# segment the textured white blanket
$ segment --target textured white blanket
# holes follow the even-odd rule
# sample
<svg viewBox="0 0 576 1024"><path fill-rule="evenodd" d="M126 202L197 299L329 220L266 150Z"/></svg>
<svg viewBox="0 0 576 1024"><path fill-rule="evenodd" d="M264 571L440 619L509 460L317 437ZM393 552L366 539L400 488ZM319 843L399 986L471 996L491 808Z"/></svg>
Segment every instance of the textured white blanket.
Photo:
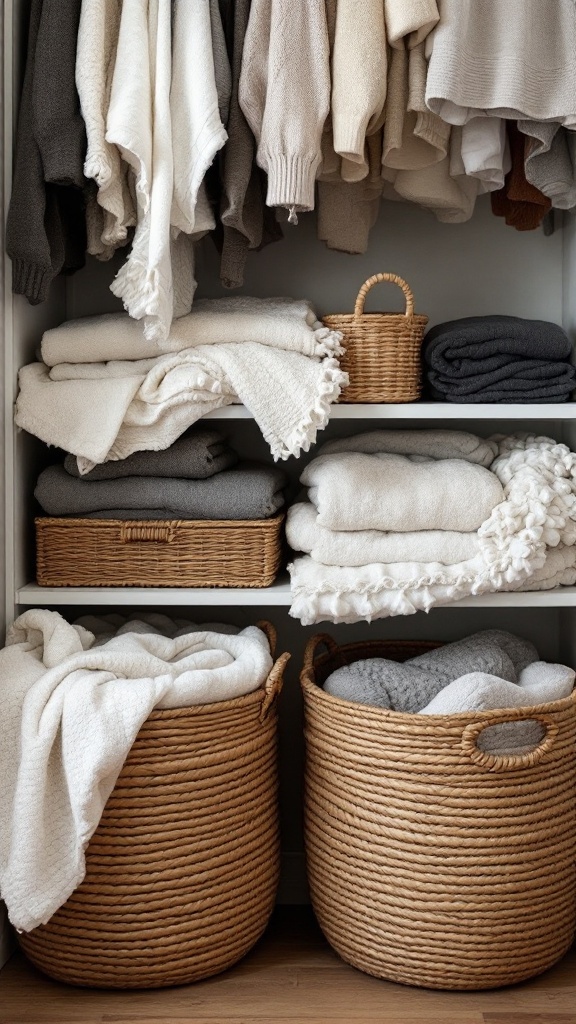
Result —
<svg viewBox="0 0 576 1024"><path fill-rule="evenodd" d="M242 296L211 300L198 300L190 314L173 322L168 337L162 346L162 351L177 352L196 346L245 342L252 342L313 357L342 355L342 335L323 326L308 302L283 298L264 299ZM113 360L140 360L161 355L159 346L145 337L142 324L125 314L112 313L69 321L45 332L42 342L42 359L50 368L61 363L95 363Z"/></svg>
<svg viewBox="0 0 576 1024"><path fill-rule="evenodd" d="M349 380L333 358L317 359L251 342L239 344L201 346L150 360L122 364L127 376L117 376L117 363L83 364L59 366L58 380L51 379L49 368L42 363L31 364L19 372L20 391L15 413L16 424L45 441L77 456L81 473L87 473L95 464L124 458L138 450L162 450L170 446L186 429L210 411L240 401L251 411L275 459L285 459L308 449L329 420L330 409Z"/></svg>
<svg viewBox="0 0 576 1024"><path fill-rule="evenodd" d="M478 529L504 497L503 488L495 475L483 467L458 459L431 460L425 457L382 454L369 455L352 452L320 456L306 467L300 479L309 489L309 499L318 509L318 525L334 530L352 531L373 530L404 532L441 530L467 532Z"/></svg>
<svg viewBox="0 0 576 1024"><path fill-rule="evenodd" d="M573 552L576 541L576 454L552 439L527 435L496 438L499 454L490 468L503 485L505 497L479 529L480 552L476 557L448 566L437 563L374 563L352 568L324 565L307 556L296 559L290 567L293 601L290 614L308 625L327 620L335 622L353 622L416 612L471 596L500 590L545 589L563 583L573 583L575 576Z"/></svg>
<svg viewBox="0 0 576 1024"><path fill-rule="evenodd" d="M318 512L312 504L302 502L291 506L288 513L286 531L288 542L293 550L307 553L317 562L329 565L354 567L374 563L391 563L412 561L423 562L438 562L444 565L449 565L473 558L479 553L480 543L477 532L462 532L435 530L388 533L376 530L362 530L354 531L330 530L318 524Z"/></svg>
<svg viewBox="0 0 576 1024"><path fill-rule="evenodd" d="M84 850L99 821L106 802L139 729L154 708L174 708L230 699L253 691L263 685L273 664L265 634L253 626L234 636L198 630L169 637L156 632L128 631L129 627L103 645L93 647L95 635L80 626L71 626L55 612L34 609L21 616L9 632L6 648L0 652L0 711L4 736L0 748L0 889L14 927L26 932L47 921L82 881L85 870Z"/></svg>

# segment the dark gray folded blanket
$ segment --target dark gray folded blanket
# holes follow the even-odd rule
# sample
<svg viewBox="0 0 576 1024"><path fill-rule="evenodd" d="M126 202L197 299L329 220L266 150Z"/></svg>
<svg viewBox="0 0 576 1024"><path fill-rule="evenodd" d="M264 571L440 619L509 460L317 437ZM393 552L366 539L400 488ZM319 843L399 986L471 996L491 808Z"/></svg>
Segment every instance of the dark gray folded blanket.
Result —
<svg viewBox="0 0 576 1024"><path fill-rule="evenodd" d="M71 477L61 465L53 466L41 472L34 495L45 512L52 516L81 516L109 511L122 510L126 515L118 518L139 518L143 510L153 511L153 518L165 518L158 513L165 513L167 518L195 520L240 520L265 519L275 514L284 504L285 474L277 468L255 463L242 463L236 468L225 471L205 480L191 480L149 477L128 477L116 480L92 481Z"/></svg>
<svg viewBox="0 0 576 1024"><path fill-rule="evenodd" d="M430 393L434 398L451 402L474 403L482 402L531 403L567 401L576 386L576 369L569 361L572 351L572 343L564 330L556 324L507 316L468 317L440 324L429 331L424 341L423 353Z"/></svg>
<svg viewBox="0 0 576 1024"><path fill-rule="evenodd" d="M168 448L162 451L138 451L123 460L107 462L97 466L81 479L95 481L134 476L167 477L186 479L206 479L236 465L239 457L227 444L218 429L201 428L181 437ZM65 460L64 467L69 474L75 477L80 477L76 456L68 455Z"/></svg>

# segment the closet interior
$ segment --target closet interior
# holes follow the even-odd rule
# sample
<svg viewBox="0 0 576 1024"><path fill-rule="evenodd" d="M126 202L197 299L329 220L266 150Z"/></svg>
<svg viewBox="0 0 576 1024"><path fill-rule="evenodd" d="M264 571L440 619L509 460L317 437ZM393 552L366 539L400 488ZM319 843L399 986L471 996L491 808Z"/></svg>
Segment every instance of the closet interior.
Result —
<svg viewBox="0 0 576 1024"><path fill-rule="evenodd" d="M243 626L268 618L278 630L279 650L292 652L280 710L280 798L282 821L282 873L279 902L297 904L308 902L302 831L302 773L304 748L299 674L307 639L316 632L328 631L340 644L379 638L453 640L480 629L499 628L532 638L542 659L576 665L576 586L549 591L489 594L423 613L367 623L305 627L289 616L290 588L286 574L267 589L89 588L42 588L35 583L33 489L40 470L50 461L45 445L12 424L19 368L35 359L43 330L67 320L122 309L108 287L120 262L100 263L90 257L85 268L70 278L56 280L46 303L32 308L23 297L12 295L9 274L5 290L4 353L5 419L5 610L9 622L31 606L57 610L70 621L87 611L160 610L170 615L184 614L198 622L224 621ZM461 317L497 313L560 323L576 338L576 218L556 212L554 232L515 233L490 213L490 196L483 196L469 223L439 224L430 213L405 203L383 202L366 254L353 256L328 250L317 238L314 214L300 214L297 225L284 224L284 242L249 256L242 293L257 296L307 296L320 315L352 309L359 286L376 271L393 271L408 280L416 298L417 310L428 313L431 325ZM576 403L521 405L463 405L422 401L404 405L335 405L319 442L377 428L442 427L466 430L485 437L522 431L550 436L576 450ZM9 202L15 115L24 55L26 0L6 0L4 7L4 206ZM271 462L270 451L245 407L232 406L209 415L243 455ZM216 251L206 238L197 263L198 296L212 298L225 294L220 283ZM367 308L401 309L402 296L384 284L368 299ZM315 450L282 465L294 484Z"/></svg>

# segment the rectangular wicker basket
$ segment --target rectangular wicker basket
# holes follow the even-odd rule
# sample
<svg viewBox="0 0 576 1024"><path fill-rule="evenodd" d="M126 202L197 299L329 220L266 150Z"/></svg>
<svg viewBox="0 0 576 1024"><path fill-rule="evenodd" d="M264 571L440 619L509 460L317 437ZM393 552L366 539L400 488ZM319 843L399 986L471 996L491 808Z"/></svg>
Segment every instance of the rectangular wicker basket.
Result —
<svg viewBox="0 0 576 1024"><path fill-rule="evenodd" d="M249 521L129 521L39 517L35 520L37 545L37 582L41 587L221 587L258 588L271 586L281 566L284 513L269 519Z"/></svg>

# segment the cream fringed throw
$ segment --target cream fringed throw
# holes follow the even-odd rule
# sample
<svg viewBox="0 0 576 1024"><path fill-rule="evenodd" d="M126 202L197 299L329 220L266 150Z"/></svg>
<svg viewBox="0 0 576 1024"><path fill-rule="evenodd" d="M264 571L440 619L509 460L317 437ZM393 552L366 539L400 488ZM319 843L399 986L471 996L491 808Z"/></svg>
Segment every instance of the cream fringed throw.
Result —
<svg viewBox="0 0 576 1024"><path fill-rule="evenodd" d="M162 347L162 352L176 352L203 345L252 342L313 357L342 355L342 335L323 326L308 301L285 298L262 299L249 296L237 296L211 300L198 300L189 314L173 322L169 335ZM85 363L154 358L162 353L159 347L145 338L142 325L125 314L111 313L68 321L45 332L42 341L42 359L50 368L62 363Z"/></svg>
<svg viewBox="0 0 576 1024"><path fill-rule="evenodd" d="M285 352L251 342L240 344L203 346L147 360L120 363L64 364L57 367L59 380L51 379L50 370L42 363L34 363L19 371L20 390L15 417L17 425L44 440L77 456L81 474L89 471L98 463L125 458L137 450L164 450L207 412L241 401L250 409L275 459L285 459L308 449L329 420L330 409L348 380L334 358L312 359L295 352Z"/></svg>
<svg viewBox="0 0 576 1024"><path fill-rule="evenodd" d="M85 871L84 851L98 824L106 802L139 729L154 708L175 708L231 699L262 687L273 665L266 636L257 627L249 627L237 635L206 631L192 624L164 635L155 629L143 633L140 622L132 633L128 624L104 645L94 646L95 635L80 626L71 626L55 612L32 609L19 618L9 632L6 649L0 652L0 707L3 735L0 751L0 887L13 925L26 932L47 921L82 881Z"/></svg>
<svg viewBox="0 0 576 1024"><path fill-rule="evenodd" d="M565 446L545 437L520 435L497 438L498 456L490 467L504 489L504 498L478 530L481 551L476 557L451 565L443 565L438 562L371 563L357 567L325 566L306 556L296 559L290 567L293 599L291 615L308 625L327 620L335 622L353 622L416 612L471 596L501 590L526 589L545 589L552 583L573 583L575 575L573 553L576 542L576 455Z"/></svg>

